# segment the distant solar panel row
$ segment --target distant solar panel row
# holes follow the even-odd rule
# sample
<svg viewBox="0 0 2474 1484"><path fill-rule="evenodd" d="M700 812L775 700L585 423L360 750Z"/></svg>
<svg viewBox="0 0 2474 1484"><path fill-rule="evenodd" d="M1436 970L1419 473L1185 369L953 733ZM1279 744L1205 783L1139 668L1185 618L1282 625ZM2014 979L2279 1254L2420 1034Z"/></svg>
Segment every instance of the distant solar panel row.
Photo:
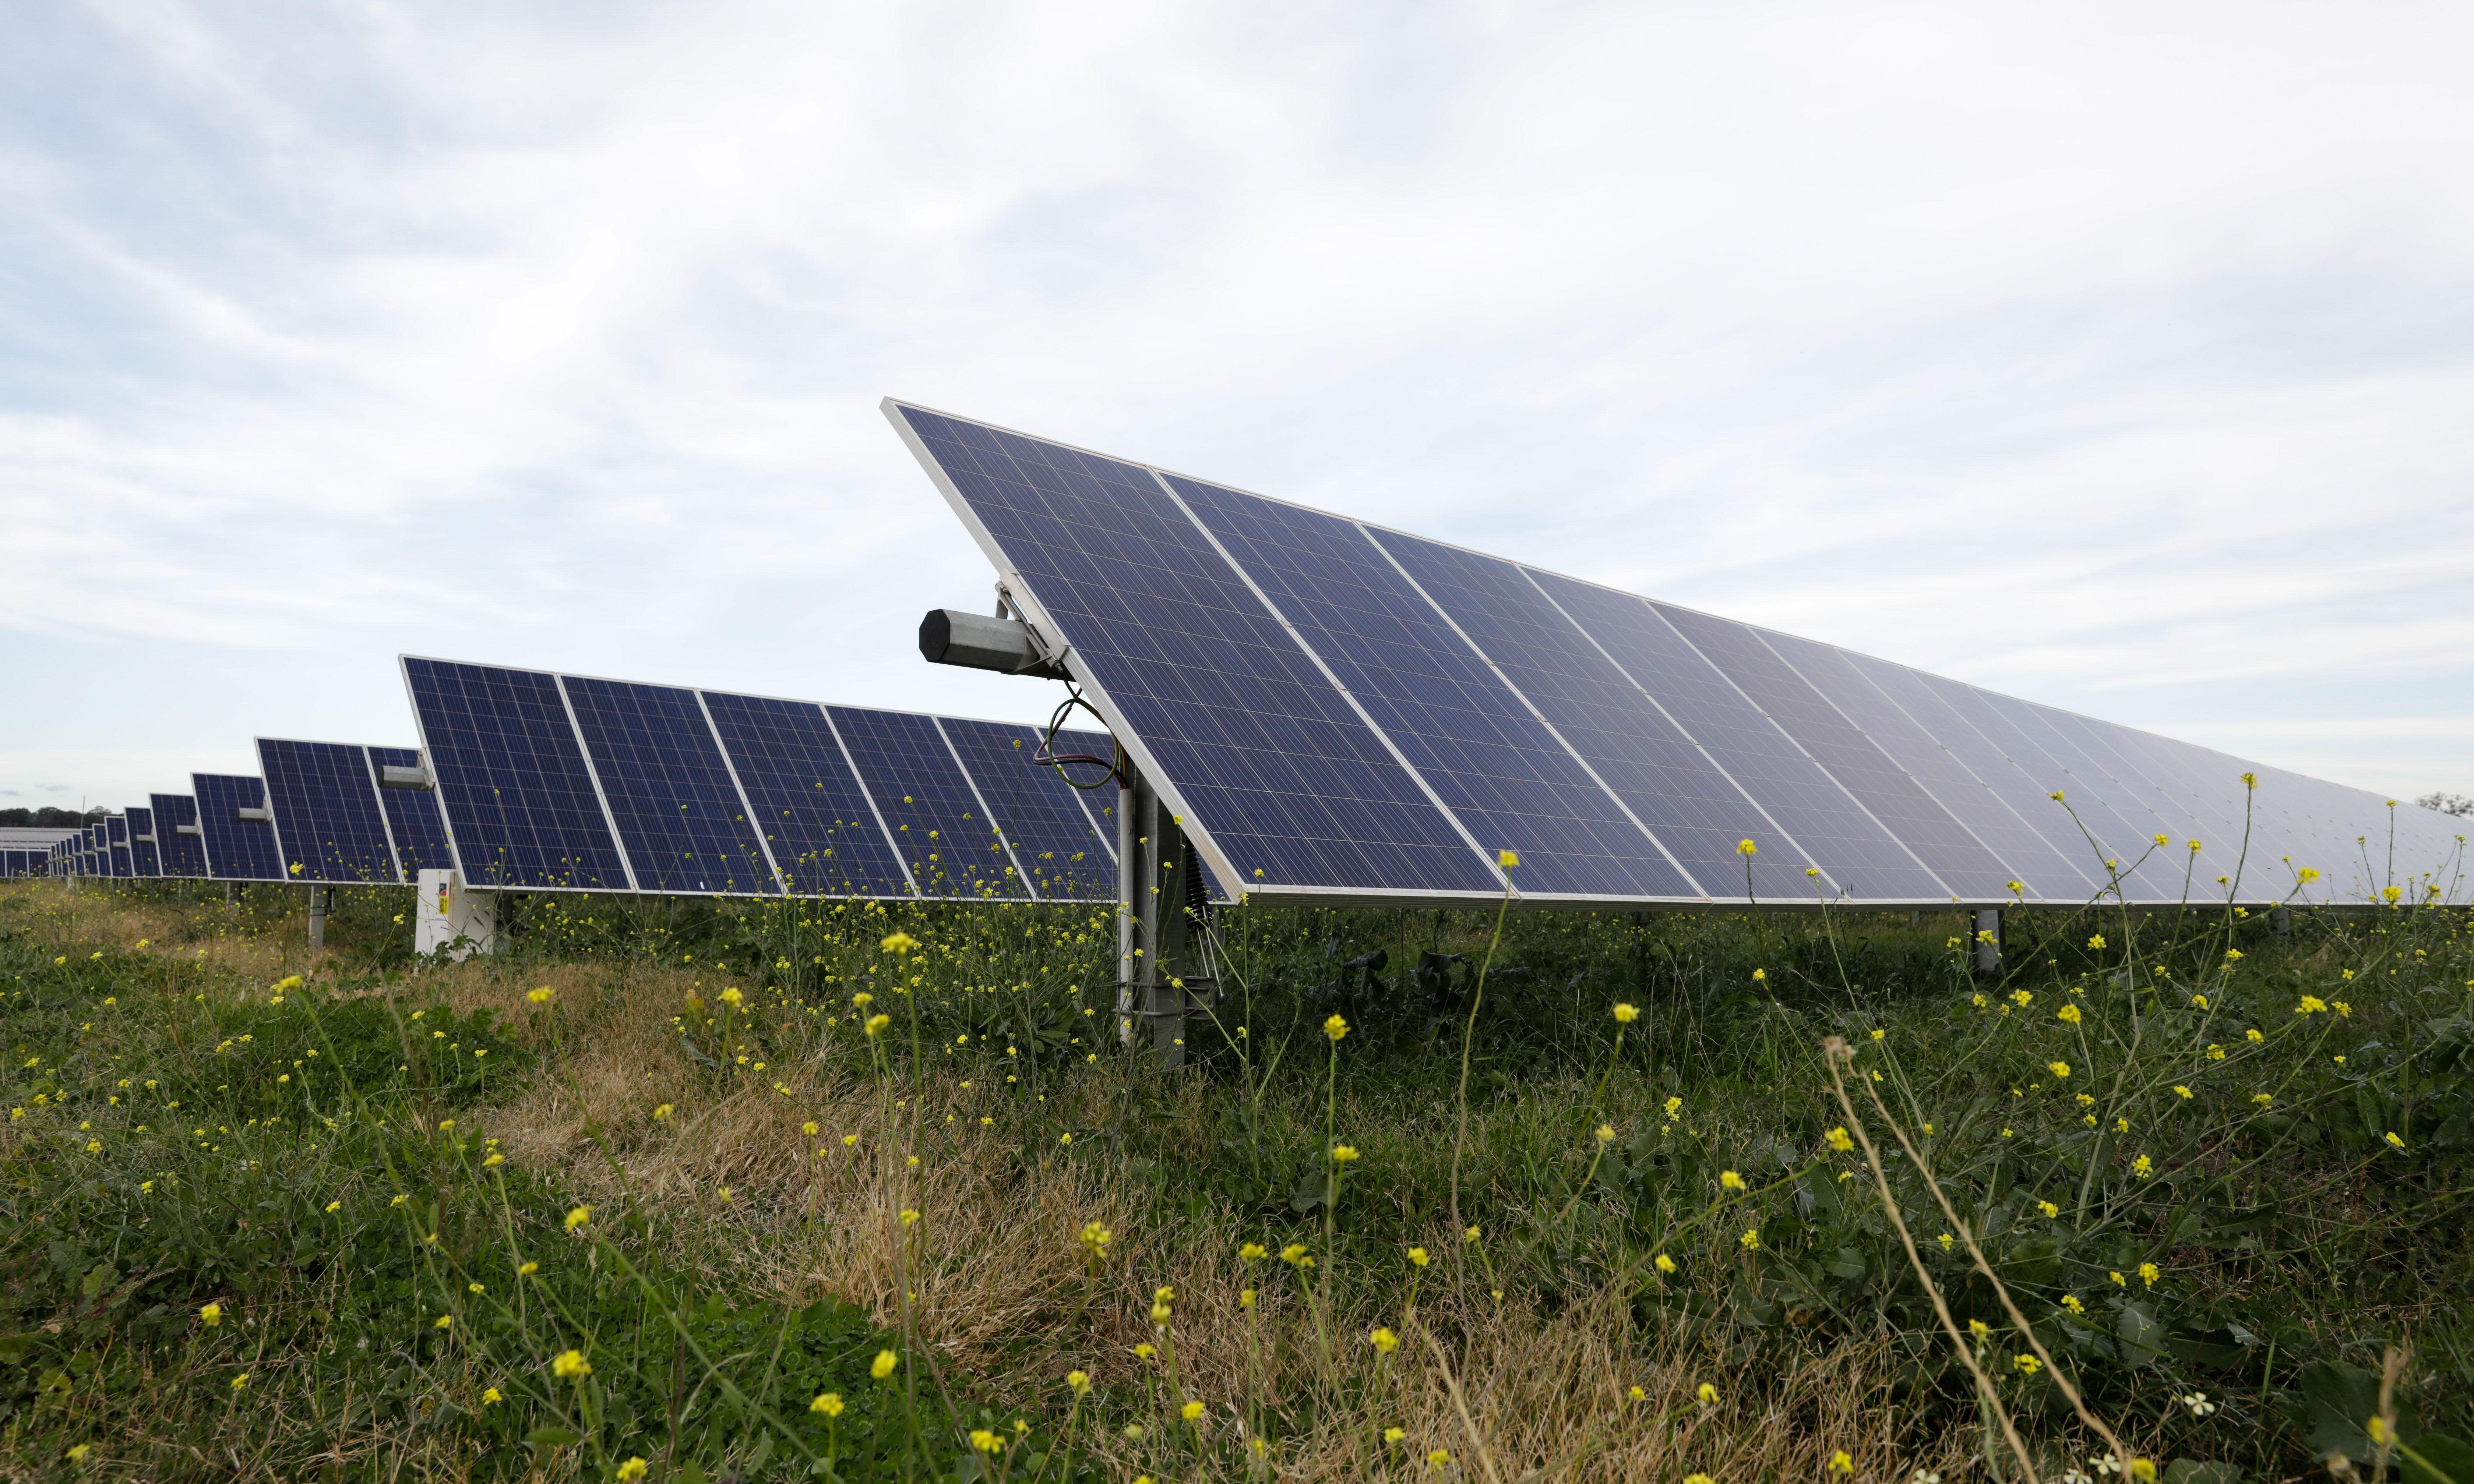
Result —
<svg viewBox="0 0 2474 1484"><path fill-rule="evenodd" d="M2117 887L2124 899L2365 900L2391 885L2465 899L2462 845L2437 814L1821 644L1282 502L888 400L888 417L1133 754L1173 802L1224 887L1303 899L1453 900L1501 895L1581 904L1847 900L1884 905L2084 901Z"/></svg>
<svg viewBox="0 0 2474 1484"><path fill-rule="evenodd" d="M1040 734L1025 727L406 657L401 661L457 869L473 885L521 889L691 895L1113 900L1115 784L1082 791L1034 761ZM1091 752L1112 746L1103 735L1059 733L1060 750Z"/></svg>

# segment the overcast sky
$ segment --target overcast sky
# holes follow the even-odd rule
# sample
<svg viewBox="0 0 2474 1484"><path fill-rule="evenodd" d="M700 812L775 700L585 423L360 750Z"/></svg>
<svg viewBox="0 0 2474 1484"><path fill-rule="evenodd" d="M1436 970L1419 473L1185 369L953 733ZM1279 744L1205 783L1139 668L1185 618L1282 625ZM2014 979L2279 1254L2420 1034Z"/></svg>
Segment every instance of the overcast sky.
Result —
<svg viewBox="0 0 2474 1484"><path fill-rule="evenodd" d="M1010 718L1043 714L1056 686L927 666L914 648L924 609L989 606L991 572L876 409L886 394L1456 541L2393 794L2474 787L2474 11L2443 6L1280 6L281 4L106 3L14 8L0 82L0 804L135 801L198 770L254 772L253 734L410 743L398 652Z"/></svg>

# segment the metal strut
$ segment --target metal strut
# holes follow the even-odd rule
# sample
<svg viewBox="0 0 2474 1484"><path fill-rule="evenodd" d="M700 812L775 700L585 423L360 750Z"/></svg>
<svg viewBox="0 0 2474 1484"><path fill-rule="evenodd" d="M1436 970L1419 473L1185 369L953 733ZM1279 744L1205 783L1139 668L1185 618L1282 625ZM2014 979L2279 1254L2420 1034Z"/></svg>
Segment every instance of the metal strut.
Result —
<svg viewBox="0 0 2474 1484"><path fill-rule="evenodd" d="M1156 792L1128 761L1124 768L1119 813L1119 987L1117 1004L1120 1040L1131 1047L1143 1038L1145 1025L1154 1058L1165 1067L1183 1065L1187 1020L1191 1008L1213 1001L1217 978L1204 922L1210 910L1198 861L1176 818L1164 807Z"/></svg>

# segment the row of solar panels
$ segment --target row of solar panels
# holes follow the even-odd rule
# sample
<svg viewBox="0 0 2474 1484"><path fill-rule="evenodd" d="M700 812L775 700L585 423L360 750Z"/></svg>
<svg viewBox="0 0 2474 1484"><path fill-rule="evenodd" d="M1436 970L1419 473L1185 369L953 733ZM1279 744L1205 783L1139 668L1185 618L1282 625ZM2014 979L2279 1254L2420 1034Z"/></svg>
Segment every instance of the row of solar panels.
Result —
<svg viewBox="0 0 2474 1484"><path fill-rule="evenodd" d="M996 567L1009 598L1109 722L1125 751L1184 818L1199 852L1228 888L1300 900L1526 898L1580 905L1707 901L2078 902L2113 894L2154 904L2226 895L2245 900L2466 897L2463 846L2436 813L1840 649L1346 518L888 399L885 412Z"/></svg>
<svg viewBox="0 0 2474 1484"><path fill-rule="evenodd" d="M401 664L424 745L421 750L257 738L262 777L193 774L191 795L161 794L56 844L40 868L59 874L356 884L409 884L425 869L458 869L470 886L600 893L1099 901L1116 897L1114 747L1104 735L989 722L404 657ZM1086 758L1071 779L1054 757ZM18 874L39 874L31 854Z"/></svg>

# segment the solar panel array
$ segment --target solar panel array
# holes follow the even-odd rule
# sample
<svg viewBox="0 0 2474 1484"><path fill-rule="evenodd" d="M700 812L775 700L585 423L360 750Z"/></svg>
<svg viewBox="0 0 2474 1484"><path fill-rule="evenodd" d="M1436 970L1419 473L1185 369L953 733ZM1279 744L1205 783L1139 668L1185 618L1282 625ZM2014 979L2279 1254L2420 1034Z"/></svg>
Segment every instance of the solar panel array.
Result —
<svg viewBox="0 0 2474 1484"><path fill-rule="evenodd" d="M475 886L534 890L756 897L800 896L1090 901L1115 898L1113 786L1085 793L1035 761L1040 735L1027 727L404 656L401 662L457 870ZM1058 748L1079 753L1110 748L1107 737L1063 731Z"/></svg>
<svg viewBox="0 0 2474 1484"><path fill-rule="evenodd" d="M2395 882L2465 899L2462 844L2440 817L2371 795L1829 646L1328 514L887 399L886 415L1142 769L1178 811L1223 887L1298 900L1438 902L1501 896L1579 905L1847 901L1878 905L2076 903L2117 890L2125 900L2369 900Z"/></svg>

